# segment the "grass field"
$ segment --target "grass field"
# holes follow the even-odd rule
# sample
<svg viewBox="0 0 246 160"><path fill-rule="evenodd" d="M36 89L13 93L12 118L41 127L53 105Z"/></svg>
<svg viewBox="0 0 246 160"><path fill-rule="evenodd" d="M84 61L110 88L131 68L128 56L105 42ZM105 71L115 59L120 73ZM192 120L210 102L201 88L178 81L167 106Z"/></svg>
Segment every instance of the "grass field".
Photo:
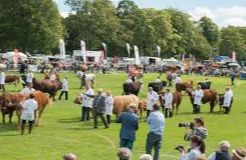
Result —
<svg viewBox="0 0 246 160"><path fill-rule="evenodd" d="M10 124L0 124L0 160L59 160L64 153L71 152L75 153L82 160L112 160L116 159L116 153L119 147L119 133L120 125L113 122L109 129L104 129L100 123L98 130L93 129L93 121L85 123L79 121L81 112L80 107L73 104L74 97L82 91L79 88L79 80L71 73L64 73L63 76L69 76L69 101L64 100L53 102L52 106L47 107L43 115L41 122L41 126L34 128L33 134L21 136L17 127L17 120L14 116L14 123ZM210 114L208 105L202 105L202 112L201 116L205 117L206 125L208 129L209 133L206 143L208 147L207 155L216 149L219 141L223 140L227 140L231 142L232 148L240 146L246 147L246 131L245 127L246 121L246 81L241 81L240 84L233 87L234 95L235 99L231 115L226 115L219 113L219 106L216 107L216 113ZM188 96L184 96L180 109L180 114L171 119L166 119L165 133L163 142L163 146L160 153L160 160L173 160L178 159L179 154L173 149L179 144L187 146L189 144L183 141L184 129L176 127L179 122L190 122L195 117L191 113L192 109ZM108 74L106 75L97 75L96 88L102 88L107 90L111 90L114 95L120 95L122 92L122 84L125 80L126 74ZM137 140L135 141L133 153L133 160L137 160L140 155L144 153L146 137L148 132L148 128L145 122L141 120L140 127L137 133ZM229 79L225 78L211 78L212 83L212 87L219 91L220 93L224 92L224 87L229 83ZM144 78L145 85L140 94L140 99L146 99L147 83L155 79L158 74L147 74ZM204 79L204 77L196 76L183 76L183 79L191 79L198 82ZM15 91L16 89L12 86L7 86L7 91ZM22 89L20 85L18 89ZM40 77L42 75L36 75Z"/></svg>

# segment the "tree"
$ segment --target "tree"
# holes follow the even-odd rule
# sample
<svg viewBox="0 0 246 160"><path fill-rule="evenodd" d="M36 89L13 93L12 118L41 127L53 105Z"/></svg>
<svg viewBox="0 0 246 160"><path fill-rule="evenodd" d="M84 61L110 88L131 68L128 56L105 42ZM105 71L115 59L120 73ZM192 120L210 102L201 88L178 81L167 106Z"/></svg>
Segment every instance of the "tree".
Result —
<svg viewBox="0 0 246 160"><path fill-rule="evenodd" d="M128 16L132 13L137 9L138 9L138 6L131 0L123 0L118 3L117 11L117 15L120 17Z"/></svg>
<svg viewBox="0 0 246 160"><path fill-rule="evenodd" d="M5 0L0 0L0 40L1 48L5 50L11 50L16 47L23 51L35 52L40 52L45 53L50 52L52 49L57 47L59 43L59 40L62 36L63 30L59 13L56 4L51 0L31 0L11 0L13 1Z"/></svg>
<svg viewBox="0 0 246 160"><path fill-rule="evenodd" d="M217 25L209 18L205 16L203 17L199 20L199 25L201 29L203 36L206 38L210 45L216 48L218 47L219 37L219 29Z"/></svg>

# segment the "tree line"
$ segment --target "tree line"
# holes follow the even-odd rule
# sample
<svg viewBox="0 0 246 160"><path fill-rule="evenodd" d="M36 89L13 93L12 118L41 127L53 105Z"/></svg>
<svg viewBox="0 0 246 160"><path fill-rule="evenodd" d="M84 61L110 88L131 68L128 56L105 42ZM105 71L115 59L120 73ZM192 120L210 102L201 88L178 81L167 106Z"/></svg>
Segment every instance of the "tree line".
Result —
<svg viewBox="0 0 246 160"><path fill-rule="evenodd" d="M102 43L106 43L109 56L117 55L122 56L127 56L126 43L138 46L141 55L152 56L157 56L157 46L161 47L161 57L167 57L182 54L191 54L200 59L207 59L215 55L230 55L234 51L239 55L240 59L245 59L246 45L246 27L235 27L231 26L220 28L209 17L203 17L198 21L193 21L188 14L173 8L159 10L151 8L147 9L139 8L132 0L121 0L116 7L111 0L66 0L66 4L70 6L75 14L70 14L67 18L62 18L59 14L56 4L51 0L11 0L0 0L0 47L2 51L12 49L16 47L23 51L27 51L33 53L59 53L58 46L60 37L65 39L67 53L71 54L74 49L80 49L80 40L85 40L88 50L98 50L103 48Z"/></svg>

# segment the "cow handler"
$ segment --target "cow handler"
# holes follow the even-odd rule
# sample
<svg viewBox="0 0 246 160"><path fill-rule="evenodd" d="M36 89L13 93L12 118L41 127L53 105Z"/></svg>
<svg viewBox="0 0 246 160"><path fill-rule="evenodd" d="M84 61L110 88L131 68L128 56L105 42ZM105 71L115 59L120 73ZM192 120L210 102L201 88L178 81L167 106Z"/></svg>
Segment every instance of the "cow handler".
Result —
<svg viewBox="0 0 246 160"><path fill-rule="evenodd" d="M25 100L22 107L23 109L21 115L21 135L25 134L24 133L26 120L27 121L29 122L29 132L27 133L31 134L33 126L33 124L35 120L35 115L34 115L36 110L38 109L38 104L36 100L34 100L34 95L32 94L31 93L28 100L27 98L26 102Z"/></svg>

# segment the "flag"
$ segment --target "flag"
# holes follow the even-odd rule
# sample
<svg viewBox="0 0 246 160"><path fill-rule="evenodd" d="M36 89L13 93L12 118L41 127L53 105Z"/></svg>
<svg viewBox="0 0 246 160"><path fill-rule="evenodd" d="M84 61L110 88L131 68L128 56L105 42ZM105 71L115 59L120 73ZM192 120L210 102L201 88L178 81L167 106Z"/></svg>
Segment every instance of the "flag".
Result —
<svg viewBox="0 0 246 160"><path fill-rule="evenodd" d="M107 47L106 43L103 42L102 44L104 51L104 57L107 58Z"/></svg>
<svg viewBox="0 0 246 160"><path fill-rule="evenodd" d="M128 55L129 59L130 57L130 52L131 48L129 44L127 42L126 47Z"/></svg>
<svg viewBox="0 0 246 160"><path fill-rule="evenodd" d="M157 46L157 57L159 57L160 59L161 54L161 50L160 46Z"/></svg>
<svg viewBox="0 0 246 160"><path fill-rule="evenodd" d="M236 52L234 50L232 53L232 62L236 62Z"/></svg>
<svg viewBox="0 0 246 160"><path fill-rule="evenodd" d="M59 41L60 55L62 58L65 58L66 53L64 52L66 52L65 49L65 44L63 39L60 39Z"/></svg>
<svg viewBox="0 0 246 160"><path fill-rule="evenodd" d="M139 54L139 50L137 46L134 46L135 62L136 65L140 65L140 59Z"/></svg>
<svg viewBox="0 0 246 160"><path fill-rule="evenodd" d="M81 40L81 44L80 42L81 46L81 54L83 57L84 64L86 64L87 61L86 56L86 46L85 42Z"/></svg>

